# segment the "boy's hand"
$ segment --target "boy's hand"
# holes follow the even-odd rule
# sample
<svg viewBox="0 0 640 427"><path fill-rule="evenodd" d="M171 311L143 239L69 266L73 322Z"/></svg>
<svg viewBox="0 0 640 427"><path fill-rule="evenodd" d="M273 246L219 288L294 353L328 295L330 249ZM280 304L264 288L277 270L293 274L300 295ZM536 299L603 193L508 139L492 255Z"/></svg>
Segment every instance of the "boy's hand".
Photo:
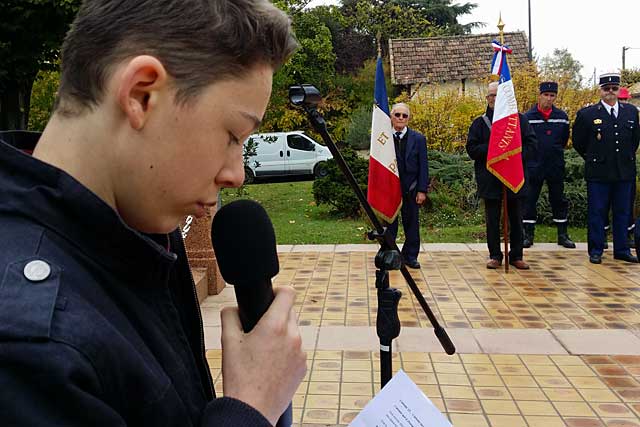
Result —
<svg viewBox="0 0 640 427"><path fill-rule="evenodd" d="M222 335L222 357L223 391L225 396L235 398L248 404L260 412L274 425L282 413L286 410L306 372L306 353L302 351L302 339L299 332L293 305L295 301L295 291L291 287L274 288L275 298L269 309L248 335L243 332L237 308L228 306L221 311Z"/></svg>

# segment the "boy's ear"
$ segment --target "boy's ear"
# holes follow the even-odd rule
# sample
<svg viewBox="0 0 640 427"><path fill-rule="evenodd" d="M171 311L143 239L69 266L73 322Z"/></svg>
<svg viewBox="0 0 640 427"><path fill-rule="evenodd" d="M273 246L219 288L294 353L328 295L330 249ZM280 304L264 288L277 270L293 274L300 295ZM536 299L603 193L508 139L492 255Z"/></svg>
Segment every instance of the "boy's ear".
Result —
<svg viewBox="0 0 640 427"><path fill-rule="evenodd" d="M117 98L120 108L127 117L132 128L139 130L143 128L149 116L149 114L157 104L159 96L158 95L159 90L167 87L168 81L167 73L161 62L156 57L145 55L132 58L126 65L120 76L117 88Z"/></svg>

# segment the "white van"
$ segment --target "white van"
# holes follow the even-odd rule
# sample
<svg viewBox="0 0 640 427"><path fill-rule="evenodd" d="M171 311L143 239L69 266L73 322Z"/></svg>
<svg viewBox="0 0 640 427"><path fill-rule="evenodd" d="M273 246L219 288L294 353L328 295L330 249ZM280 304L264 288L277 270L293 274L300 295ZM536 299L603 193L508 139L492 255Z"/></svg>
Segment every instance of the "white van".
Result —
<svg viewBox="0 0 640 427"><path fill-rule="evenodd" d="M333 158L328 148L319 144L301 131L266 133L251 135L245 142L245 147L251 139L257 144L256 154L248 158L248 164L245 168L245 183L251 183L257 177L293 175L314 175L318 177L326 176L327 172L325 161Z"/></svg>

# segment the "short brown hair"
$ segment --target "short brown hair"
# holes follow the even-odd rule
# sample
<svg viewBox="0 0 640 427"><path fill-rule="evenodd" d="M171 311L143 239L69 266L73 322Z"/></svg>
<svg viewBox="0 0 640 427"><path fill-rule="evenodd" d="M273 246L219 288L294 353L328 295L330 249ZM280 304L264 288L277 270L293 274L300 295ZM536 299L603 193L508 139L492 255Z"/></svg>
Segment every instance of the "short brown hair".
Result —
<svg viewBox="0 0 640 427"><path fill-rule="evenodd" d="M266 0L84 0L62 46L61 80L55 107L61 114L70 115L95 106L101 102L106 81L114 65L137 55L147 54L157 57L174 80L177 102L185 103L194 98L207 86L217 81L240 76L257 64L269 64L275 69L282 65L297 47L288 16Z"/></svg>

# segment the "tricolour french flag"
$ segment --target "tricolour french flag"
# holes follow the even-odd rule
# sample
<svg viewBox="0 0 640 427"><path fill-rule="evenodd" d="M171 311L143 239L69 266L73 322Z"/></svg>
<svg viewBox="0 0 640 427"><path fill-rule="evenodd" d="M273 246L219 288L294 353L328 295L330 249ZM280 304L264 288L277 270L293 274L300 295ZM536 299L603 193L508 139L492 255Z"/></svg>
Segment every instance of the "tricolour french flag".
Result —
<svg viewBox="0 0 640 427"><path fill-rule="evenodd" d="M393 129L391 124L382 60L379 56L377 63L375 79L374 100L370 146L370 153L367 198L369 203L378 216L388 223L392 223L398 214L402 203L401 189L393 137Z"/></svg>
<svg viewBox="0 0 640 427"><path fill-rule="evenodd" d="M511 53L510 49L494 40L493 45L495 53L492 65L492 74L499 75L499 84L496 98L487 158L487 169L515 194L524 186L524 173L522 161L522 143L517 103L509 69L506 54Z"/></svg>

